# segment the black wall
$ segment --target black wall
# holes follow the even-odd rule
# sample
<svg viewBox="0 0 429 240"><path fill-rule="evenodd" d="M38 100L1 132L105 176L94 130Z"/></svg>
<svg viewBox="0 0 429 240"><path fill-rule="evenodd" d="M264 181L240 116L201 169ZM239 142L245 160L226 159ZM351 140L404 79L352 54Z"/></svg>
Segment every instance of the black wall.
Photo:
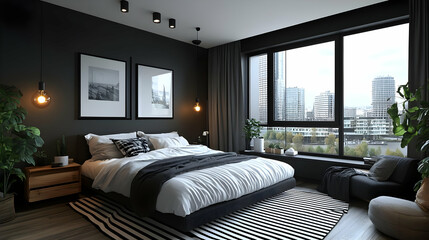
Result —
<svg viewBox="0 0 429 240"><path fill-rule="evenodd" d="M88 133L104 134L135 131L140 130L151 133L177 130L192 143L203 131L208 129L207 116L207 50L200 48L199 63L197 59L195 46L140 30L46 3L28 0L10 0L1 2L0 41L0 83L18 87L24 95L20 103L28 112L26 124L40 128L49 157L55 156L56 141L63 133L66 137L69 155L83 162L87 156L87 149L82 136ZM131 81L131 120L78 120L79 110L79 71L78 52L126 61L128 68L128 77ZM136 63L160 67L174 70L174 119L150 119L136 120ZM46 109L40 109L32 105L31 97L37 90L40 77L40 48L41 26L43 30L43 79L46 83L46 89L53 99L51 103ZM193 111L197 85L203 110L200 114ZM44 12L41 25L41 9Z"/></svg>

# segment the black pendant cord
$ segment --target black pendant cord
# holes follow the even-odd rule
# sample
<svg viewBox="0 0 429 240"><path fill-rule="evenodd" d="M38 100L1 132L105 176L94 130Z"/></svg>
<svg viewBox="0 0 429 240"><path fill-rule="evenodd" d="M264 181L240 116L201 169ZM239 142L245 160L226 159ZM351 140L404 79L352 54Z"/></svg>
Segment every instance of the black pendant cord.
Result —
<svg viewBox="0 0 429 240"><path fill-rule="evenodd" d="M196 44L196 68L197 66L196 71L197 75L196 92L196 99L199 100L198 96L199 90L199 83L198 79L199 67L198 67L199 65L198 58L199 60L198 55L198 47ZM198 32L197 33L198 35Z"/></svg>
<svg viewBox="0 0 429 240"><path fill-rule="evenodd" d="M43 82L43 85L44 85L43 81L43 63L42 65L43 59L43 32L44 34L43 27L43 4L44 3L40 2L40 74L39 87L39 91L40 89L41 91L40 86ZM43 91L44 90L44 86L43 87Z"/></svg>
<svg viewBox="0 0 429 240"><path fill-rule="evenodd" d="M198 52L198 47L201 42L199 39L199 35L200 27L196 27L197 35L197 39L192 41L192 42L196 47L196 63L197 68L196 70L197 74L197 78L198 80L199 71ZM198 94L199 92L199 81L197 81L196 92L196 102L199 102Z"/></svg>

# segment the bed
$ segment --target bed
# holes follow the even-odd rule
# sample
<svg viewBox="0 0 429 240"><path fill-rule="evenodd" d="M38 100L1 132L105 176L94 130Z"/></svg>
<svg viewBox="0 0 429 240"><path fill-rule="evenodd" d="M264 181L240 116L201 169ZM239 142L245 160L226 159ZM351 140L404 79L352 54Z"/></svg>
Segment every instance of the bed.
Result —
<svg viewBox="0 0 429 240"><path fill-rule="evenodd" d="M83 183L99 193L116 201L143 217L147 216L176 229L187 232L205 223L269 197L295 187L294 170L290 165L274 160L253 156L245 156L213 150L203 145L189 145L180 138L180 143L168 143L160 146L159 142L170 141L170 137L162 136L163 140L155 140L147 135L142 135L154 143L153 150L128 157L109 154L112 158L101 159L109 156L97 156L89 141L90 150L93 157L85 162L82 166ZM147 169L156 168L167 162L172 163L179 161L192 162L201 161L205 164L211 164L219 159L232 162L201 168L199 164L192 171L184 171L164 180L157 191L152 192L153 181L151 179L145 184L136 180L141 178ZM113 148L106 149L107 145L98 150L98 154L113 151ZM132 136L132 132L129 136L108 135L107 139L116 138L126 138ZM151 211L148 203L149 199L155 199ZM176 169L182 169L182 165ZM177 138L176 133L173 138ZM106 144L110 143L106 139Z"/></svg>

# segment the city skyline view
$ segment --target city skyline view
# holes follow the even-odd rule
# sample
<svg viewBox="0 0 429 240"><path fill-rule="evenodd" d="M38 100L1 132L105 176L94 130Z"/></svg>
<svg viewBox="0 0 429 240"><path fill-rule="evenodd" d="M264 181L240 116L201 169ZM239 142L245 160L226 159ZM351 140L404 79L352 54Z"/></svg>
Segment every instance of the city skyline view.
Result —
<svg viewBox="0 0 429 240"><path fill-rule="evenodd" d="M268 124L268 98L273 100L272 112L274 121L280 122L289 121L311 122L324 121L335 121L336 112L340 113L344 118L340 132L340 126L324 127L316 123L310 123L304 127L294 127L287 123L282 127L272 127L268 125L263 131L263 136L267 138L266 144L275 143L285 147L295 147L300 151L327 154L339 154L339 144L344 146L341 155L359 157L387 154L402 156L406 155L406 148L400 148L400 138L393 135L391 120L386 110L397 100L396 88L400 85L407 84L408 60L408 23L394 26L350 35L343 36L343 74L342 81L345 89L335 89L335 41L313 44L303 47L274 52L272 69L274 74L272 80L268 79L267 53L250 57L250 85L249 89L250 115L264 124ZM268 95L268 81L273 81L273 96ZM343 101L344 109L335 109L335 100ZM338 99L335 90L343 93L345 99ZM343 140L339 143L339 135L341 131L343 135Z"/></svg>

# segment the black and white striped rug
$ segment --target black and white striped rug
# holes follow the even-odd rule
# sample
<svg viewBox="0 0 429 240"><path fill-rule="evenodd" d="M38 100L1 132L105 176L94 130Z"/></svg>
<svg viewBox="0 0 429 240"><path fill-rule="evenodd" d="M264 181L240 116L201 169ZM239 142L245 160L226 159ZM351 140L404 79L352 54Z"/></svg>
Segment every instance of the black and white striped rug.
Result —
<svg viewBox="0 0 429 240"><path fill-rule="evenodd" d="M348 204L320 193L312 193L292 189L278 195L257 203L197 228L188 233L179 232L149 218L140 218L120 205L105 198L95 197L83 198L69 203L72 208L87 218L105 234L113 239L323 239L333 228L348 209Z"/></svg>

